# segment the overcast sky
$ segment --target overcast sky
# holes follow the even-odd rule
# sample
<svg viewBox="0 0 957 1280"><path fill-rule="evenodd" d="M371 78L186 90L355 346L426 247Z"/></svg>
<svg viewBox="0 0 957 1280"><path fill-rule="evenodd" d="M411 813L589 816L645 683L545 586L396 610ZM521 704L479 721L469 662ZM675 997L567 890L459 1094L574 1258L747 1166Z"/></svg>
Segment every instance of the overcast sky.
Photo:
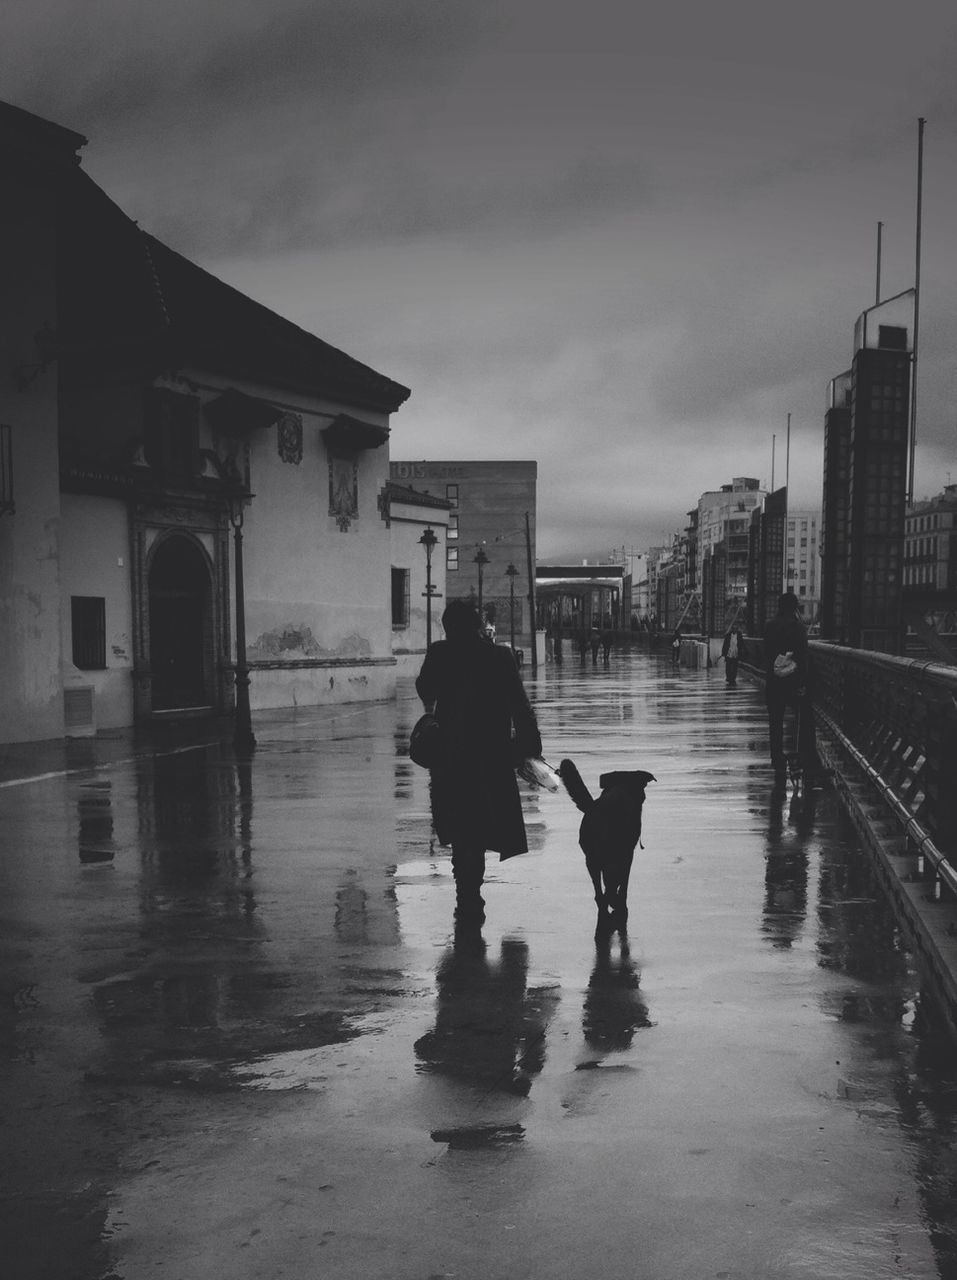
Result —
<svg viewBox="0 0 957 1280"><path fill-rule="evenodd" d="M788 0L672 0L668 5L631 0L201 0L4 0L0 68L6 99L86 135L84 167L144 228L256 299L412 389L412 397L393 419L392 458L530 458L539 460L539 555L581 557L665 540L704 491L744 474L771 481L772 435L777 437L775 484L783 483L786 416L791 413L791 505L819 506L826 384L852 362L854 319L875 300L876 222L883 221L883 296L913 285L918 116L926 116L917 497L937 492L957 466L957 7L952 0Z"/></svg>

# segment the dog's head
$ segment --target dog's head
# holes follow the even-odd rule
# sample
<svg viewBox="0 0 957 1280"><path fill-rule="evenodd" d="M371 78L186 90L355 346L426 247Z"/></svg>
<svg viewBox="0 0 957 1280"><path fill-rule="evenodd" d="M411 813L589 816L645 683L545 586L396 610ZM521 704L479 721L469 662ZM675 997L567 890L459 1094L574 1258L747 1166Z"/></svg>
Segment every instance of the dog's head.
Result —
<svg viewBox="0 0 957 1280"><path fill-rule="evenodd" d="M643 799L648 782L656 781L655 776L644 770L637 770L633 771L611 771L600 776L599 784L602 791L621 788L639 794Z"/></svg>

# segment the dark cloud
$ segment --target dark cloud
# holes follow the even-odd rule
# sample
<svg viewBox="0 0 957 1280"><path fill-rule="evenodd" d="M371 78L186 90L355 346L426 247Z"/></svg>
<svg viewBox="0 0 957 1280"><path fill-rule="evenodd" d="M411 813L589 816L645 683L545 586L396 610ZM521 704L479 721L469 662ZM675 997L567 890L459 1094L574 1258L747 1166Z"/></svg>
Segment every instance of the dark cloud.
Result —
<svg viewBox="0 0 957 1280"><path fill-rule="evenodd" d="M0 60L7 94L29 110L67 120L78 129L105 133L192 119L198 124L239 108L246 120L259 104L306 97L318 108L328 110L340 101L382 97L416 80L438 78L493 25L480 6L452 6L425 0L276 0L268 5L253 3L204 4L173 0L155 8L117 0L80 5L17 3L9 24L19 37L19 45L8 41Z"/></svg>
<svg viewBox="0 0 957 1280"><path fill-rule="evenodd" d="M509 237L512 241L554 235L654 202L653 186L634 165L600 157L572 158L564 172L533 177L486 173L467 179L448 179L440 163L398 164L387 155L372 171L351 172L348 161L338 170L321 157L309 168L298 149L278 171L236 172L207 193L196 192L188 208L164 206L162 199L145 201L136 211L156 235L188 253L223 257L305 249L405 242L434 236Z"/></svg>

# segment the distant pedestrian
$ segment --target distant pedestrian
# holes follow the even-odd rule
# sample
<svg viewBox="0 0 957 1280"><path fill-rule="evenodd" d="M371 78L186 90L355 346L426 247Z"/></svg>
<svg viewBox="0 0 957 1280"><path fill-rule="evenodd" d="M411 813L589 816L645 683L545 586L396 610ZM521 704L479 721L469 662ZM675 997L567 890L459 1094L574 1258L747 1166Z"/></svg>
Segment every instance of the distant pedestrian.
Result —
<svg viewBox="0 0 957 1280"><path fill-rule="evenodd" d="M724 638L722 645L721 655L725 662L725 668L726 684L728 688L735 688L739 663L746 658L747 652L740 626L735 621L729 628Z"/></svg>
<svg viewBox="0 0 957 1280"><path fill-rule="evenodd" d="M582 629L578 631L576 639L581 662L584 665L587 657L588 645L588 636L586 630Z"/></svg>
<svg viewBox="0 0 957 1280"><path fill-rule="evenodd" d="M484 880L486 851L498 851L501 860L527 852L528 847L515 769L524 759L542 754L539 730L510 647L491 645L483 637L478 611L465 599L448 604L441 619L446 638L435 642L428 651L416 681L416 689L427 711L433 711L440 727L443 755L431 771L431 807L438 842L452 847L452 867L456 890L456 923L481 923L485 917L481 890Z"/></svg>
<svg viewBox="0 0 957 1280"><path fill-rule="evenodd" d="M682 636L680 625L676 627L671 640L671 651L673 664L677 665L680 660L680 655Z"/></svg>
<svg viewBox="0 0 957 1280"><path fill-rule="evenodd" d="M601 636L598 628L593 626L589 635L589 642L592 660L593 665L597 665L599 651L601 643Z"/></svg>
<svg viewBox="0 0 957 1280"><path fill-rule="evenodd" d="M614 635L610 629L606 629L601 636L601 642L603 661L603 665L609 665L610 657L610 653L613 645Z"/></svg>
<svg viewBox="0 0 957 1280"><path fill-rule="evenodd" d="M806 631L800 618L801 606L797 596L792 591L780 595L776 616L767 623L764 632L765 693L768 716L770 757L777 787L786 785L789 761L784 749L785 716L790 712L794 725L793 736L796 740L796 755L791 762L792 773L803 775L806 785L818 785L822 771L817 754L815 728L809 688L808 644Z"/></svg>

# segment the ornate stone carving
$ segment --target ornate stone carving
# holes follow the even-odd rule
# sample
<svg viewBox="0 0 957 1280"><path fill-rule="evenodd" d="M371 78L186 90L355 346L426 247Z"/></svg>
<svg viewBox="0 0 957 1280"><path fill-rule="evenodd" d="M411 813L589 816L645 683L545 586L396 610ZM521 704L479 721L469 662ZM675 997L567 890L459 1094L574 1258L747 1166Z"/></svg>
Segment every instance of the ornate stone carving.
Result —
<svg viewBox="0 0 957 1280"><path fill-rule="evenodd" d="M329 515L335 518L339 530L344 532L348 530L352 521L358 514L358 457L339 457L329 454Z"/></svg>
<svg viewBox="0 0 957 1280"><path fill-rule="evenodd" d="M303 455L303 429L301 416L287 411L279 420L277 424L277 442L279 455L283 462L299 465Z"/></svg>

